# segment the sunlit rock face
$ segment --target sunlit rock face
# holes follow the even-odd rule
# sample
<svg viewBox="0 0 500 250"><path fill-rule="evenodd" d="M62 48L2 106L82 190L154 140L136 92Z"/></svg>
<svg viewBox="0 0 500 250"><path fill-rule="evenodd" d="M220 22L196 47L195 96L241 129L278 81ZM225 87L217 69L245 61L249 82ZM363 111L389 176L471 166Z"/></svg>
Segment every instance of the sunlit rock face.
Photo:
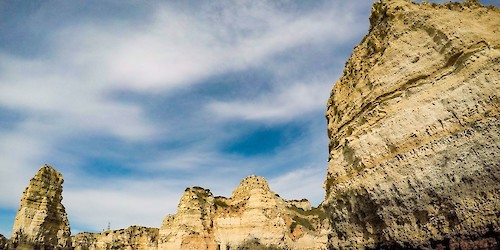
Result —
<svg viewBox="0 0 500 250"><path fill-rule="evenodd" d="M435 4L431 3L418 4L403 0L387 0L374 3L370 21L370 30L348 60L343 75L335 84L327 105L327 113L330 159L325 187L327 194L324 204L332 224L329 248L355 248L398 247L469 249L473 248L498 249L500 230L499 220L500 208L500 96L500 11L493 7L484 7L475 2Z"/></svg>
<svg viewBox="0 0 500 250"><path fill-rule="evenodd" d="M214 198L212 194L209 190L197 187L186 189L182 197L178 206L178 213L174 216L167 216L163 222L160 231L160 238L159 245L160 249L216 249L216 244L213 236L212 221L214 214Z"/></svg>
<svg viewBox="0 0 500 250"><path fill-rule="evenodd" d="M158 228L151 228L136 226L132 226L126 229L116 230L110 230L100 233L90 233L86 232L77 234L76 236L72 237L73 245L75 250L88 250L123 249L130 250L134 249L141 250L154 250L158 249L158 238L159 232Z"/></svg>
<svg viewBox="0 0 500 250"><path fill-rule="evenodd" d="M13 228L13 233L8 246L9 249L71 249L70 228L65 209L61 202L62 200L62 190L63 178L61 174L49 165L44 165L30 181L29 185L24 192L19 209L16 216Z"/></svg>
<svg viewBox="0 0 500 250"><path fill-rule="evenodd" d="M159 249L208 249L269 248L304 249L326 249L327 235L330 228L325 214L321 209L308 207L304 204L308 203L305 199L300 202L309 209L304 210L281 198L269 189L267 181L263 177L251 176L244 179L234 191L230 198L220 197L214 197L209 190L201 188L190 188L186 190L180 201L177 214L166 217L160 230Z"/></svg>

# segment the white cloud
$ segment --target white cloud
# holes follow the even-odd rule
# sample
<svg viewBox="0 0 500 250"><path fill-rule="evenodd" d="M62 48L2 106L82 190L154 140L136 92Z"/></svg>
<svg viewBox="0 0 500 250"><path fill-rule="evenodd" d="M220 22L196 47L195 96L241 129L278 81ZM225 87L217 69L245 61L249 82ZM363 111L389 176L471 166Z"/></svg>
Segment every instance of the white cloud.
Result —
<svg viewBox="0 0 500 250"><path fill-rule="evenodd" d="M269 184L272 190L284 198L289 200L307 198L313 206L318 206L320 202L324 199L324 193L322 187L326 175L326 171L324 165L320 165L312 167L305 167L294 170L269 180ZM310 191L314 190L314 192Z"/></svg>
<svg viewBox="0 0 500 250"><path fill-rule="evenodd" d="M175 213L178 202L184 190L178 185L167 185L163 182L152 180L143 181L120 179L108 179L93 183L94 187L82 188L73 187L65 188L63 204L66 206L66 210L69 215L70 223L77 226L72 226L72 234L89 228L94 231L98 231L106 227L109 221L113 229L125 228L132 225L141 225L155 227L159 227L164 217L168 214Z"/></svg>
<svg viewBox="0 0 500 250"><path fill-rule="evenodd" d="M77 75L67 75L64 63L57 63L40 61L16 59L11 57L0 55L0 68L4 73L0 78L0 105L19 111L30 118L36 125L57 127L57 133L50 135L56 138L63 134L81 131L97 131L104 134L110 134L121 138L133 140L151 138L155 131L154 127L148 123L139 107L129 104L115 101L106 97L106 91L100 86L85 78L81 78Z"/></svg>
<svg viewBox="0 0 500 250"><path fill-rule="evenodd" d="M282 85L272 91L252 100L241 100L223 102L217 101L208 104L209 111L214 113L218 116L225 119L232 118L237 118L245 120L276 121L287 121L294 118L299 117L310 112L324 109L325 101L328 98L330 86L326 80L325 82L316 83L299 83L287 85Z"/></svg>
<svg viewBox="0 0 500 250"><path fill-rule="evenodd" d="M0 190L4 190L0 196L0 204L10 208L14 208L18 206L24 189L28 184L30 179L36 172L42 156L45 152L45 145L37 138L35 134L28 134L17 132L13 132L8 134L0 134L0 151L2 155L0 171Z"/></svg>
<svg viewBox="0 0 500 250"><path fill-rule="evenodd" d="M130 88L134 90L148 92L183 87L195 83L205 77L231 70L238 70L263 63L263 60L291 48L306 44L311 46L327 42L331 45L345 41L355 36L360 26L352 26L353 18L350 13L339 7L331 6L300 15L283 12L278 7L264 4L249 4L233 3L227 6L219 6L236 12L238 16L226 10L221 13L184 13L166 6L159 7L148 24L131 26L127 23L102 24L98 23L85 24L79 27L72 27L57 35L56 43L61 49L59 59L87 70L86 74L91 75L98 81L110 84L116 88Z"/></svg>

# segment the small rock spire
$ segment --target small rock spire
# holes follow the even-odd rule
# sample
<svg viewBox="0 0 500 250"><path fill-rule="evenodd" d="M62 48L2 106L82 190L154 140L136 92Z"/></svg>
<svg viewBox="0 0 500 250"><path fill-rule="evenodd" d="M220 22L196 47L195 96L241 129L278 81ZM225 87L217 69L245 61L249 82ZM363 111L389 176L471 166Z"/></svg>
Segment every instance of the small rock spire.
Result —
<svg viewBox="0 0 500 250"><path fill-rule="evenodd" d="M66 212L62 203L63 179L62 175L49 164L44 164L37 173L31 180L22 197L20 207L16 216L13 228L13 233L9 244L11 248L15 248L28 249L33 248L38 249L71 249L71 234Z"/></svg>

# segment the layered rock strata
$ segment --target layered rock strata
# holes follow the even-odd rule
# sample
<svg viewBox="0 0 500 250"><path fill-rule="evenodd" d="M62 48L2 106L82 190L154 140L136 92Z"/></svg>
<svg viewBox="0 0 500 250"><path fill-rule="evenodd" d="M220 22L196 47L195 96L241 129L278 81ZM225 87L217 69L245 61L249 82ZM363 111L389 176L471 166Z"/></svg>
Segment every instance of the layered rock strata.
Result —
<svg viewBox="0 0 500 250"><path fill-rule="evenodd" d="M267 182L263 177L251 176L244 179L234 191L230 198L220 197L214 197L210 190L199 187L187 188L180 200L177 213L173 215L168 215L164 220L160 229L139 227L131 227L127 229L94 233L80 233L73 237L73 247L78 250L115 249L274 249L326 249L327 236L330 229L328 219L322 208L313 208L307 200L293 201L286 201L270 190Z"/></svg>
<svg viewBox="0 0 500 250"><path fill-rule="evenodd" d="M329 227L327 218L323 211L317 208L311 208L307 201L300 201L306 210L286 201L270 190L266 180L261 177L251 176L244 179L233 192L231 198L214 197L209 190L201 188L190 188L186 190L180 202L177 214L166 217L160 230L159 249L219 249L258 248L309 249L325 249Z"/></svg>
<svg viewBox="0 0 500 250"><path fill-rule="evenodd" d="M110 249L123 249L130 250L134 249L141 250L149 250L158 249L158 242L159 228L152 228L136 226L132 226L126 229L116 230L110 230L100 233L80 233L73 237L72 238L73 245L75 250L87 250Z"/></svg>
<svg viewBox="0 0 500 250"><path fill-rule="evenodd" d="M69 224L64 206L62 204L63 178L61 174L49 165L44 165L30 181L29 185L24 192L22 197L20 206L15 219L12 236L9 242L8 249L71 249L71 234Z"/></svg>
<svg viewBox="0 0 500 250"><path fill-rule="evenodd" d="M327 195L324 203L332 224L329 244L330 248L365 248L386 247L472 249L499 249L500 236L500 96L500 11L493 7L484 7L473 1L440 4L426 3L419 4L401 0L375 2L370 19L370 30L348 60L343 75L335 84L327 105L328 135L330 139L328 176L325 185Z"/></svg>

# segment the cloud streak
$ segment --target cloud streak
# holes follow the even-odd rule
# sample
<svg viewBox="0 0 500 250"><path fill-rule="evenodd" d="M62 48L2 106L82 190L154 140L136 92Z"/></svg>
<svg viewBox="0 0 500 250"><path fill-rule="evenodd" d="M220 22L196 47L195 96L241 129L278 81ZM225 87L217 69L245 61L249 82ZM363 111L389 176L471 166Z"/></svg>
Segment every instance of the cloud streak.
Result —
<svg viewBox="0 0 500 250"><path fill-rule="evenodd" d="M322 110L328 95L328 90L330 86L323 83L313 83L309 84L299 83L279 86L278 88L257 98L257 100L238 100L222 102L216 101L209 103L208 107L209 111L224 119L238 119L260 121L288 121L292 119L303 115L313 111Z"/></svg>

